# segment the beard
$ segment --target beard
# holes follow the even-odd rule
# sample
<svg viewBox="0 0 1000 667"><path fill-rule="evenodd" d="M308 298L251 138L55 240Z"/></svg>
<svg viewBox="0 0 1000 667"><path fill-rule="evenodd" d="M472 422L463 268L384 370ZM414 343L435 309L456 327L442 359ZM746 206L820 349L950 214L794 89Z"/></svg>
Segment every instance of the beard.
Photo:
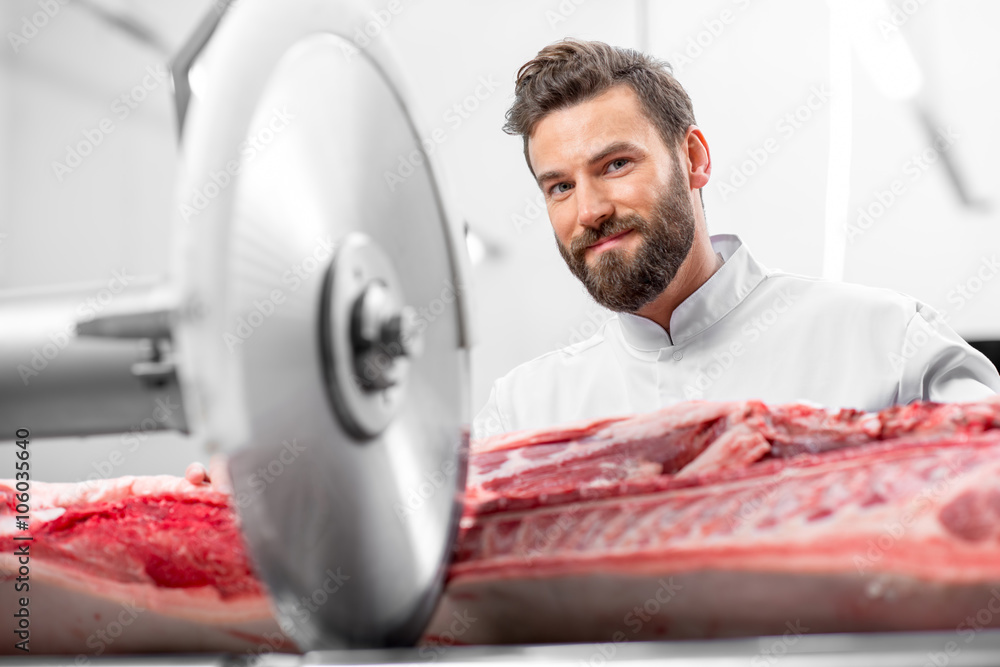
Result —
<svg viewBox="0 0 1000 667"><path fill-rule="evenodd" d="M660 295L675 277L693 244L695 221L693 207L679 170L675 169L667 188L656 199L651 221L635 213L624 216L614 216L603 222L598 229L588 228L566 248L556 239L559 250L571 271L585 286L596 302L612 311L634 313ZM592 265L588 265L585 258L587 248L602 239L622 232L632 228L641 240L632 257L621 247L608 248L598 255Z"/></svg>

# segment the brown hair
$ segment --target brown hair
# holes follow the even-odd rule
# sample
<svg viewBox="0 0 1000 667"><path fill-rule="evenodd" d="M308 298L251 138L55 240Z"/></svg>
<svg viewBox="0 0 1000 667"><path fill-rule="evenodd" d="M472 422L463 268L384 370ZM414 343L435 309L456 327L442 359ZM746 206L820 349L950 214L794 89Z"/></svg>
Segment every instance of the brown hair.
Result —
<svg viewBox="0 0 1000 667"><path fill-rule="evenodd" d="M686 135L689 126L695 124L693 109L689 96L672 75L670 65L635 50L611 46L603 42L566 39L545 47L518 71L515 87L515 100L506 115L507 121L503 128L506 133L523 136L525 158L531 170L528 152L528 140L538 122L551 112L593 99L614 86L622 84L630 86L639 98L643 112L657 128L667 147L676 146Z"/></svg>

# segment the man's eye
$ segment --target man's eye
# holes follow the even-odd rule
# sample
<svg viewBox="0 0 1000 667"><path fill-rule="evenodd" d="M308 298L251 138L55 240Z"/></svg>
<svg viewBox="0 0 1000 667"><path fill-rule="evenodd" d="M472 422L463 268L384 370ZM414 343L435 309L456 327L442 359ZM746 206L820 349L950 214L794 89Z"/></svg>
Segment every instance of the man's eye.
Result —
<svg viewBox="0 0 1000 667"><path fill-rule="evenodd" d="M551 194L559 194L568 191L571 187L570 183L561 182L561 183L554 184L550 190Z"/></svg>
<svg viewBox="0 0 1000 667"><path fill-rule="evenodd" d="M629 160L624 158L620 158L611 162L609 166L609 170L614 171L619 170L628 164Z"/></svg>

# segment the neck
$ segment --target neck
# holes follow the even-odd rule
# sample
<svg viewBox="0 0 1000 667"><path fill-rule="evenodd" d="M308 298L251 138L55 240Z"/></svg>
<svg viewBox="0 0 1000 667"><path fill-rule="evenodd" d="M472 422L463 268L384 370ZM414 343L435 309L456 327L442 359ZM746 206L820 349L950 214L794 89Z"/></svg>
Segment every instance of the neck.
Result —
<svg viewBox="0 0 1000 667"><path fill-rule="evenodd" d="M722 264L712 247L703 221L699 220L696 226L695 236L691 250L668 287L652 301L641 308L635 314L656 322L669 334L672 314L678 305L684 301L707 281L718 269Z"/></svg>

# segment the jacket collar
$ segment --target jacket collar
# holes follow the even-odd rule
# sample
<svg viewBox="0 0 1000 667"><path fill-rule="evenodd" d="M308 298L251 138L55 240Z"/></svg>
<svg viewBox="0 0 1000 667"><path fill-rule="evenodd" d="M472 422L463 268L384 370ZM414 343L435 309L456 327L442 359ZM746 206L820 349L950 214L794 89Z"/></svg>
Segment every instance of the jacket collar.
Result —
<svg viewBox="0 0 1000 667"><path fill-rule="evenodd" d="M710 278L675 309L671 316L669 335L662 327L651 320L637 315L622 313L617 315L625 342L638 351L654 351L674 345L681 345L719 321L743 301L767 274L767 269L753 258L748 249L736 235L722 234L709 237L713 248L725 262Z"/></svg>

